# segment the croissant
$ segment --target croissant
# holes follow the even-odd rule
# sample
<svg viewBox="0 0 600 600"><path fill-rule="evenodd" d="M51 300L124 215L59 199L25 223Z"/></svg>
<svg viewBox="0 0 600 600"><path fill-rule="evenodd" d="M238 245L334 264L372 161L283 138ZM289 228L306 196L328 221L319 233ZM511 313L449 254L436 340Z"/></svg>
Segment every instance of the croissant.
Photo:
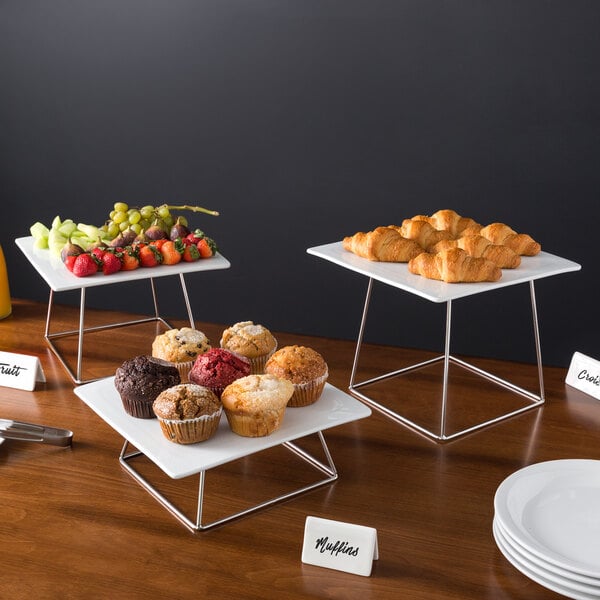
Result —
<svg viewBox="0 0 600 600"><path fill-rule="evenodd" d="M538 254L541 250L541 245L530 236L528 234L518 233L513 230L507 225L500 223L493 223L484 227L480 230L480 234L495 244L499 244L507 246L520 255L531 256Z"/></svg>
<svg viewBox="0 0 600 600"><path fill-rule="evenodd" d="M471 257L482 257L492 261L499 267L512 269L518 267L521 262L520 256L513 250L507 246L494 244L484 237L480 235L467 235L454 240L443 240L436 244L432 249L433 252L439 252L446 249L458 247L466 251Z"/></svg>
<svg viewBox="0 0 600 600"><path fill-rule="evenodd" d="M414 216L411 220L424 220L431 224L435 229L449 231L453 237L460 237L467 228L472 227L482 227L477 222L470 218L459 215L456 211L449 209L441 209L429 216L419 215Z"/></svg>
<svg viewBox="0 0 600 600"><path fill-rule="evenodd" d="M430 279L440 280L448 283L469 282L497 281L501 276L501 269L491 261L484 258L471 257L463 250L459 248L451 248L435 254L427 253L422 253L409 261L408 268L411 273L423 276Z"/></svg>
<svg viewBox="0 0 600 600"><path fill-rule="evenodd" d="M428 251L439 242L443 240L447 240L453 238L450 232L435 229L431 224L423 220L415 220L405 219L401 227L395 226L390 226L398 231L403 237L414 240L424 249Z"/></svg>
<svg viewBox="0 0 600 600"><path fill-rule="evenodd" d="M347 250L361 257L366 258L372 261L393 262L407 262L422 252L423 250L416 241L404 238L399 232L392 228L386 227L379 227L369 232L357 232L352 236L343 238L343 247Z"/></svg>

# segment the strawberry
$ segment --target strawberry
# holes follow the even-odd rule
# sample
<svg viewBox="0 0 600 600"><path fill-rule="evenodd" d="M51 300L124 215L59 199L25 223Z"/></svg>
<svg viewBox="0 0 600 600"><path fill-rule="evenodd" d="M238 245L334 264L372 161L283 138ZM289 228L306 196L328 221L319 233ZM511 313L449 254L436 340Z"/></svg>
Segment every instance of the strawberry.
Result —
<svg viewBox="0 0 600 600"><path fill-rule="evenodd" d="M160 251L162 255L163 259L163 264L168 265L172 265L176 264L180 262L182 257L181 253L183 250L183 245L180 240L176 242L170 240L166 240L160 247Z"/></svg>
<svg viewBox="0 0 600 600"><path fill-rule="evenodd" d="M123 249L120 256L122 264L121 269L125 271L135 270L140 266L139 253L137 249L130 246Z"/></svg>
<svg viewBox="0 0 600 600"><path fill-rule="evenodd" d="M200 259L200 253L196 245L192 243L184 244L184 250L182 255L182 259L187 262L194 262Z"/></svg>
<svg viewBox="0 0 600 600"><path fill-rule="evenodd" d="M73 272L73 267L76 259L78 255L69 255L65 257L64 261L63 261L67 269L71 272Z"/></svg>
<svg viewBox="0 0 600 600"><path fill-rule="evenodd" d="M188 240L195 244L196 244L204 237L204 233L201 230L197 229L193 232L192 232L185 237L184 240Z"/></svg>
<svg viewBox="0 0 600 600"><path fill-rule="evenodd" d="M105 248L100 247L96 247L92 249L91 248L90 253L92 256L96 261L98 265L98 270L101 270L102 266L102 258L105 252L106 252Z"/></svg>
<svg viewBox="0 0 600 600"><path fill-rule="evenodd" d="M217 250L216 245L212 239L207 237L205 237L198 241L197 246L198 249L202 258L208 258L214 255Z"/></svg>
<svg viewBox="0 0 600 600"><path fill-rule="evenodd" d="M139 254L140 262L141 267L153 267L158 265L162 263L162 255L160 251L155 247L150 244L140 248Z"/></svg>
<svg viewBox="0 0 600 600"><path fill-rule="evenodd" d="M122 264L120 259L115 253L106 251L102 256L102 270L105 275L109 275L117 272L121 270Z"/></svg>
<svg viewBox="0 0 600 600"><path fill-rule="evenodd" d="M164 239L153 240L149 243L160 251L162 247L168 240L166 238L162 238Z"/></svg>
<svg viewBox="0 0 600 600"><path fill-rule="evenodd" d="M95 274L98 270L98 266L96 262L92 256L88 253L82 253L76 257L76 259L73 265L72 273L78 277L84 277L89 276Z"/></svg>

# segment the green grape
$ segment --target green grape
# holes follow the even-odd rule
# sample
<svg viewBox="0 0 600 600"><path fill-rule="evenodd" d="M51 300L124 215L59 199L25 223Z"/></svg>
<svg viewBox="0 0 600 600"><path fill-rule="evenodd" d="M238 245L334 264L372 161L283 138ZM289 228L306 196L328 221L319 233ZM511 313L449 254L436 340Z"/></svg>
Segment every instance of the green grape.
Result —
<svg viewBox="0 0 600 600"><path fill-rule="evenodd" d="M109 214L109 219L112 220L117 211L115 210L111 210Z"/></svg>
<svg viewBox="0 0 600 600"><path fill-rule="evenodd" d="M116 202L114 205L114 210L118 212L127 212L129 208L128 204L123 202Z"/></svg>
<svg viewBox="0 0 600 600"><path fill-rule="evenodd" d="M139 223L141 219L141 215L140 211L136 210L130 210L129 213L129 219L128 219L130 224L135 224Z"/></svg>
<svg viewBox="0 0 600 600"><path fill-rule="evenodd" d="M120 232L122 232L126 230L130 227L129 223L127 221L123 221L118 225Z"/></svg>
<svg viewBox="0 0 600 600"><path fill-rule="evenodd" d="M163 220L165 227L169 229L171 228L174 222L173 216L169 215L165 217L164 216Z"/></svg>
<svg viewBox="0 0 600 600"><path fill-rule="evenodd" d="M157 212L159 216L163 219L165 219L170 216L170 211L168 207L166 206L162 206L158 208Z"/></svg>
<svg viewBox="0 0 600 600"><path fill-rule="evenodd" d="M107 233L110 238L114 239L120 233L120 229L118 224L113 221L110 221L107 226Z"/></svg>
<svg viewBox="0 0 600 600"><path fill-rule="evenodd" d="M130 229L134 231L137 234L141 233L142 229L142 228L140 225L140 223L135 223L130 225Z"/></svg>
<svg viewBox="0 0 600 600"><path fill-rule="evenodd" d="M117 211L113 218L112 217L113 222L114 222L120 225L121 223L126 222L128 221L128 217L126 212L121 211Z"/></svg>
<svg viewBox="0 0 600 600"><path fill-rule="evenodd" d="M144 205L140 210L141 215L143 219L150 221L154 215L154 207L151 205Z"/></svg>
<svg viewBox="0 0 600 600"><path fill-rule="evenodd" d="M148 229L151 225L151 221L150 221L146 219L141 219L138 224L139 224L142 230L144 230Z"/></svg>

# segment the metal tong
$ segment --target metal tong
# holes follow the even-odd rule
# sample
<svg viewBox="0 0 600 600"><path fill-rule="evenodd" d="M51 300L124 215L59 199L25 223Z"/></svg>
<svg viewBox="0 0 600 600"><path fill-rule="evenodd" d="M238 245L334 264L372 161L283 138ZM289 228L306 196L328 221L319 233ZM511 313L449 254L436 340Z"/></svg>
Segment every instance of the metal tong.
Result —
<svg viewBox="0 0 600 600"><path fill-rule="evenodd" d="M0 438L24 441L36 442L65 447L70 446L72 442L73 432L69 430L51 427L30 423L4 419L0 419Z"/></svg>

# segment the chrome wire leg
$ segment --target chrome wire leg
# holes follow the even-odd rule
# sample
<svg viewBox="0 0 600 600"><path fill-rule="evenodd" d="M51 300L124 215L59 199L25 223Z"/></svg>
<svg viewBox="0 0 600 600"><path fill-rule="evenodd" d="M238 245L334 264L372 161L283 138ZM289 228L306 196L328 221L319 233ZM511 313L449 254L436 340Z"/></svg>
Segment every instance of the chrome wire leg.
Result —
<svg viewBox="0 0 600 600"><path fill-rule="evenodd" d="M125 440L119 456L119 461L123 468L154 498L192 532L204 531L213 528L290 499L335 481L338 475L322 432L317 432L327 463L325 464L292 442L286 442L282 445L297 455L308 464L326 475L325 478L292 491L278 496L206 524L202 523L204 501L206 481L206 469L199 472L198 498L195 521L190 518L170 501L133 467L128 461L135 458L144 456L142 452L136 450L128 453L129 442Z"/></svg>
<svg viewBox="0 0 600 600"><path fill-rule="evenodd" d="M149 278L154 309L154 316L107 324L85 328L85 314L86 292L85 287L80 288L79 319L78 328L59 332L51 333L50 328L53 308L54 292L50 290L44 335L46 341L50 348L59 360L73 381L77 385L93 381L98 378L83 380L83 350L84 334L92 332L118 328L133 325L137 325L150 322L160 322L168 329L172 329L173 325L160 316L156 286L153 278ZM78 335L77 352L77 361L75 371L71 368L53 341L54 339L74 335ZM188 293L183 274L180 272L180 280L190 325L193 329L194 320Z"/></svg>
<svg viewBox="0 0 600 600"><path fill-rule="evenodd" d="M357 382L356 377L372 288L372 280L370 278L366 296L357 342L349 385L349 389L354 396L391 419L408 427L434 441L448 441L507 419L537 407L544 403L544 389L539 330L533 280L530 284L530 289L535 343L540 391L539 395L516 385L450 354L452 305L451 301L447 301L444 353L440 356L365 380ZM379 403L365 393L361 392L360 388L394 377L408 374L436 363L443 361L443 376L441 393L440 426L437 433ZM521 407L448 435L446 431L448 406L449 372L451 365L456 365L465 369L476 375L527 399L528 403Z"/></svg>
<svg viewBox="0 0 600 600"><path fill-rule="evenodd" d="M183 273L180 273L180 279L182 291L184 297L184 301L187 309L188 317L191 329L195 329L195 325L190 302L188 295L187 289Z"/></svg>
<svg viewBox="0 0 600 600"><path fill-rule="evenodd" d="M539 396L542 402L545 398L544 381L541 348L536 299L534 281L530 280L530 292L532 312L535 346L538 370L539 388Z"/></svg>
<svg viewBox="0 0 600 600"><path fill-rule="evenodd" d="M369 277L366 294L359 330L350 379L349 387L352 389L354 385L359 359L366 323L368 311L373 285L373 279Z"/></svg>
<svg viewBox="0 0 600 600"><path fill-rule="evenodd" d="M443 373L442 396L442 400L440 422L440 432L439 437L443 440L446 436L446 418L447 406L450 354L451 325L452 301L448 299L447 303L446 314L446 324L444 350L444 366Z"/></svg>

